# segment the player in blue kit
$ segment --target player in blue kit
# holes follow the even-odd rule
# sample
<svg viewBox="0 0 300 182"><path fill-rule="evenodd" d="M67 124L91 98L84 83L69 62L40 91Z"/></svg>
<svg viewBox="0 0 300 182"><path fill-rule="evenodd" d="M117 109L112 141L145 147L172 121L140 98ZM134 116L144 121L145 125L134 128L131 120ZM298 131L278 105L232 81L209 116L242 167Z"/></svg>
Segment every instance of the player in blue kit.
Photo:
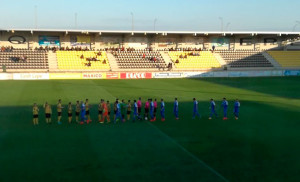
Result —
<svg viewBox="0 0 300 182"><path fill-rule="evenodd" d="M117 121L119 121L120 118L121 122L123 120L121 112L121 105L117 99L116 104L117 109L116 107L117 110L116 111L116 116L114 122L115 125Z"/></svg>
<svg viewBox="0 0 300 182"><path fill-rule="evenodd" d="M223 120L227 120L228 119L227 116L228 106L228 102L225 97L224 99L223 97L222 105L223 109Z"/></svg>
<svg viewBox="0 0 300 182"><path fill-rule="evenodd" d="M236 99L236 101L234 103L234 115L236 120L238 120L239 114L240 103L238 99Z"/></svg>
<svg viewBox="0 0 300 182"><path fill-rule="evenodd" d="M141 120L141 118L138 112L139 108L138 110L138 105L136 101L137 100L134 100L134 104L133 105L134 109L133 116L133 122L135 122L136 118L139 120Z"/></svg>
<svg viewBox="0 0 300 182"><path fill-rule="evenodd" d="M150 99L150 114L151 120L149 121L154 122L155 121L154 116L154 103L152 99Z"/></svg>
<svg viewBox="0 0 300 182"><path fill-rule="evenodd" d="M195 119L195 118L197 115L200 119L201 117L198 111L198 102L195 97L194 99L193 97L193 118L191 119Z"/></svg>
<svg viewBox="0 0 300 182"><path fill-rule="evenodd" d="M86 106L82 100L81 103L81 120L80 124L82 124L86 123Z"/></svg>
<svg viewBox="0 0 300 182"><path fill-rule="evenodd" d="M161 111L160 109L161 117L161 121L165 121L165 104L162 98L161 101Z"/></svg>
<svg viewBox="0 0 300 182"><path fill-rule="evenodd" d="M173 112L177 121L179 118L179 116L178 113L179 115L178 111L179 107L178 109L178 102L177 98L175 98Z"/></svg>
<svg viewBox="0 0 300 182"><path fill-rule="evenodd" d="M215 109L216 105L213 99L211 99L210 102L210 115L209 119L211 120L213 115L216 115L214 116L218 117L216 112Z"/></svg>

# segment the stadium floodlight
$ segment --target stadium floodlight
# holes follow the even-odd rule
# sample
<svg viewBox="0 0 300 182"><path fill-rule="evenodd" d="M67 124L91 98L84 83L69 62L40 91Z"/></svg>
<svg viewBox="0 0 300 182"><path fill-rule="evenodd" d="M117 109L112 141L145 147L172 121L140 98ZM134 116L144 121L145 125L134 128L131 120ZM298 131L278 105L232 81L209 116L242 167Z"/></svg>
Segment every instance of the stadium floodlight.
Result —
<svg viewBox="0 0 300 182"><path fill-rule="evenodd" d="M35 5L34 8L34 17L35 23L34 26L35 24L35 28L36 30L38 26L37 23L37 5Z"/></svg>
<svg viewBox="0 0 300 182"><path fill-rule="evenodd" d="M132 31L134 31L134 16L133 12L131 12L132 20Z"/></svg>
<svg viewBox="0 0 300 182"><path fill-rule="evenodd" d="M156 17L154 20L154 31L156 31L156 23L158 19Z"/></svg>
<svg viewBox="0 0 300 182"><path fill-rule="evenodd" d="M225 31L228 31L228 29L231 23L229 21L226 25Z"/></svg>
<svg viewBox="0 0 300 182"><path fill-rule="evenodd" d="M75 13L75 29L77 29L77 15L79 14Z"/></svg>
<svg viewBox="0 0 300 182"><path fill-rule="evenodd" d="M300 21L295 21L295 25L293 27L292 31L294 32L295 31L297 26L300 25Z"/></svg>
<svg viewBox="0 0 300 182"><path fill-rule="evenodd" d="M221 32L223 32L223 26L224 22L223 17L219 17L219 19L221 22Z"/></svg>

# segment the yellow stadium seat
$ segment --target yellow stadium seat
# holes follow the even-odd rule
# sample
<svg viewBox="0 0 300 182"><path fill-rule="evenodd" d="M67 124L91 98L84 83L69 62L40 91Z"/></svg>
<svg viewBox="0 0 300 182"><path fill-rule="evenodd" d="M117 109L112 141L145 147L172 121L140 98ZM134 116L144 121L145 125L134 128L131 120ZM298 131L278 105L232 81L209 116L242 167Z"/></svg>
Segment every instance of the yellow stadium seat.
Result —
<svg viewBox="0 0 300 182"><path fill-rule="evenodd" d="M169 55L171 59L175 64L176 68L181 69L203 69L220 68L221 66L217 59L214 56L210 51L206 51L196 52L200 54L200 56L189 56L188 53L192 53L193 52L185 51L171 51L170 50ZM184 56L187 55L187 58L180 58L180 55ZM175 63L178 58L179 62L180 63Z"/></svg>
<svg viewBox="0 0 300 182"><path fill-rule="evenodd" d="M85 58L91 58L96 56L98 52L92 51L58 51L56 52L57 56L58 68L61 69L75 70L78 69L98 70L108 70L110 69L109 62L107 57L106 52L102 51L101 56L97 56L97 59L101 61L91 61L91 66L87 66L84 64L89 62L85 60L87 59ZM85 59L80 59L81 55L83 55ZM106 64L102 64L104 60L106 60Z"/></svg>
<svg viewBox="0 0 300 182"><path fill-rule="evenodd" d="M300 51L268 51L268 54L272 56L282 67L300 67Z"/></svg>

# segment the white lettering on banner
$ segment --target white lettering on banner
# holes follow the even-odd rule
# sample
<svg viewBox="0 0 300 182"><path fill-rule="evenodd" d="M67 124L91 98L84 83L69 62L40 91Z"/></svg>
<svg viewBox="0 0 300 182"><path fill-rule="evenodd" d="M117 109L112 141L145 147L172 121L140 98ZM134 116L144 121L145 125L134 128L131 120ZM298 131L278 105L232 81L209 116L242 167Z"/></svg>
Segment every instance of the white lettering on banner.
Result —
<svg viewBox="0 0 300 182"><path fill-rule="evenodd" d="M83 78L89 78L87 79L96 78L103 78L103 75L100 73L93 73L95 74L91 73L83 73Z"/></svg>
<svg viewBox="0 0 300 182"><path fill-rule="evenodd" d="M182 73L155 73L154 76L154 78L181 78L182 77Z"/></svg>
<svg viewBox="0 0 300 182"><path fill-rule="evenodd" d="M145 73L126 73L126 78L138 79L139 78L145 78Z"/></svg>
<svg viewBox="0 0 300 182"><path fill-rule="evenodd" d="M47 79L45 80L49 79L49 74L47 73L13 73L13 79L16 80L39 80L43 79L41 80Z"/></svg>
<svg viewBox="0 0 300 182"><path fill-rule="evenodd" d="M181 77L182 73L169 73L169 77Z"/></svg>

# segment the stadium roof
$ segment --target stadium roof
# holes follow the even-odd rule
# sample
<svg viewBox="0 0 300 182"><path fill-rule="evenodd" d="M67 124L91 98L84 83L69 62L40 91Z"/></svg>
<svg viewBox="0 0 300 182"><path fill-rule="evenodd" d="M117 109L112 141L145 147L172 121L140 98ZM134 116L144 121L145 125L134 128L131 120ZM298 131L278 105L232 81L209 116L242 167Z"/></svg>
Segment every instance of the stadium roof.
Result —
<svg viewBox="0 0 300 182"><path fill-rule="evenodd" d="M32 32L30 33L37 32L50 32L81 33L85 34L94 33L99 33L97 34L107 33L114 34L112 33L121 34L161 34L165 35L170 34L183 34L204 35L236 35L234 34L241 35L280 35L278 36L285 35L299 35L300 37L300 32L288 32L268 31L141 31L121 30L88 30L60 29L0 29L0 31L15 32Z"/></svg>

